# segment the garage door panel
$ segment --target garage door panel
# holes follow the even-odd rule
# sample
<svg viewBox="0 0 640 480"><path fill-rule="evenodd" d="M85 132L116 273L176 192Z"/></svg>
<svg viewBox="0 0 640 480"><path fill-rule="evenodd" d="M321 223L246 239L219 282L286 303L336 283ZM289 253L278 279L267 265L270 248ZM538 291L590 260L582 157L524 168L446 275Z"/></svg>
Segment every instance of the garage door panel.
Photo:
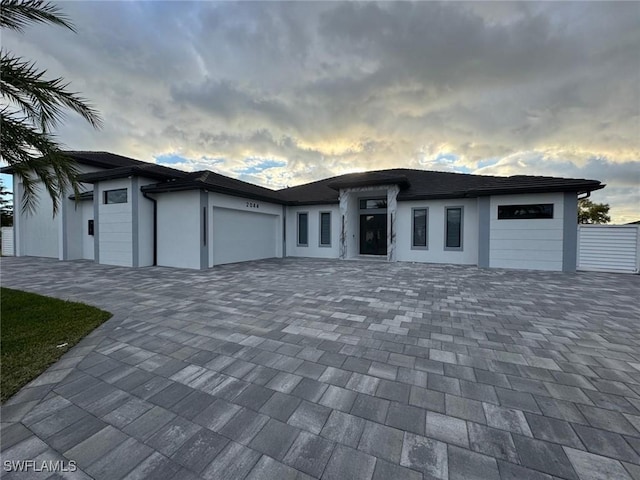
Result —
<svg viewBox="0 0 640 480"><path fill-rule="evenodd" d="M277 216L219 208L214 208L212 212L212 245L213 253L210 265L216 265L276 257L276 234Z"/></svg>

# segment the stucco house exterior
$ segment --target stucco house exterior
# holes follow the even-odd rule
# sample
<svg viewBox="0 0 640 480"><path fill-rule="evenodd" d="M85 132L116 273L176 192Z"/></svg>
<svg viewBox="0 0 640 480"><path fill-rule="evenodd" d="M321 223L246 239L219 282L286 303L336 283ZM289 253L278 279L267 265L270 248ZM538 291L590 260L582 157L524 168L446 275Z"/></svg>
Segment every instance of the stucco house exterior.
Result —
<svg viewBox="0 0 640 480"><path fill-rule="evenodd" d="M577 197L605 186L596 180L527 176L502 177L403 169L397 169L349 174L275 191L208 171L186 172L105 152L66 152L78 163L83 190L77 199L72 195L63 202L59 215L52 217L51 200L42 194L35 212L29 215L21 210L22 185L14 175L15 255L54 257L61 260L90 259L102 264L141 267L154 265L202 269L222 264L276 257L311 257L349 259L373 257L396 261L474 265L482 267L575 271L577 240Z"/></svg>

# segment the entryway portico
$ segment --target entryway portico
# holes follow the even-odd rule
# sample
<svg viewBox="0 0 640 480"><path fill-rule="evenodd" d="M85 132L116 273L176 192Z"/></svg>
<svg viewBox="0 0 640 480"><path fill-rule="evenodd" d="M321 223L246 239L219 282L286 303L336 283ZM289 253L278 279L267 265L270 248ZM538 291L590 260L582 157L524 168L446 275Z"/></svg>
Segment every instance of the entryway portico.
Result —
<svg viewBox="0 0 640 480"><path fill-rule="evenodd" d="M364 256L386 257L387 261L396 261L395 246L396 241L395 230L395 224L397 212L397 196L400 190L399 184L397 184L339 188L339 193L341 222L340 245L340 258L346 259Z"/></svg>

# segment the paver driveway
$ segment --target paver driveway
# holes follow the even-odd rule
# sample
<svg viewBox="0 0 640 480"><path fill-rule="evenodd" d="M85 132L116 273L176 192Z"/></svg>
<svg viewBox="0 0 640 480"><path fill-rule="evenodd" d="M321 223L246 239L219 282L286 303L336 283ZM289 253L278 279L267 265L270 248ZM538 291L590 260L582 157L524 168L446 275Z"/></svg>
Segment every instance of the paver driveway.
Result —
<svg viewBox="0 0 640 480"><path fill-rule="evenodd" d="M76 461L82 478L251 478L420 479L497 478L508 479L640 479L640 276L549 273L476 269L465 267L298 259L272 260L220 267L205 272L163 268L128 269L81 262L6 258L2 260L2 285L92 304L113 312L114 316L2 408L2 460L64 458Z"/></svg>

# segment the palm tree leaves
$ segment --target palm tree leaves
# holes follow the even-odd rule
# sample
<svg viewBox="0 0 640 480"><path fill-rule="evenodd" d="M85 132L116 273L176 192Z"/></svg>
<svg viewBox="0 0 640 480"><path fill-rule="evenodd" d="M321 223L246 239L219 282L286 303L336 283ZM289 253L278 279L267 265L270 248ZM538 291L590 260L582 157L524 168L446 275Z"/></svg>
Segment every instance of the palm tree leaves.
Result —
<svg viewBox="0 0 640 480"><path fill-rule="evenodd" d="M47 131L56 126L64 117L65 109L69 108L79 114L94 127L98 128L102 125L97 111L87 104L85 99L78 96L78 94L65 91L69 85L61 77L50 80L45 79L46 70L38 71L33 62L26 61L7 52L2 50L0 60L0 66L2 73L0 80L0 91L3 97L15 104L29 120L37 124L43 131Z"/></svg>
<svg viewBox="0 0 640 480"><path fill-rule="evenodd" d="M67 91L69 84L61 78L45 79L46 71L37 69L34 63L1 49L0 54L0 96L3 100L0 104L0 155L22 183L22 206L26 212L33 211L37 203L37 195L42 185L53 201L53 213L56 214L65 195L71 191L78 193L77 169L73 160L64 155L56 138L51 132L63 120L67 110L76 112L95 128L99 128L102 122L97 111L76 93ZM21 31L30 23L50 23L75 31L74 27L55 5L41 0L0 0L0 27Z"/></svg>
<svg viewBox="0 0 640 480"><path fill-rule="evenodd" d="M3 0L0 4L2 11L0 14L0 27L4 28L8 28L22 32L26 26L32 23L49 23L67 28L75 32L75 28L67 18L63 15L58 7L48 2L41 0Z"/></svg>
<svg viewBox="0 0 640 480"><path fill-rule="evenodd" d="M78 172L74 162L62 152L51 134L45 134L37 129L29 122L16 116L3 108L0 112L0 148L3 157L12 168L14 174L18 176L22 183L22 198L21 206L25 212L33 212L37 204L37 197L41 184L53 201L53 214L57 213L65 193L73 191L76 196L79 192L79 185L76 179Z"/></svg>

